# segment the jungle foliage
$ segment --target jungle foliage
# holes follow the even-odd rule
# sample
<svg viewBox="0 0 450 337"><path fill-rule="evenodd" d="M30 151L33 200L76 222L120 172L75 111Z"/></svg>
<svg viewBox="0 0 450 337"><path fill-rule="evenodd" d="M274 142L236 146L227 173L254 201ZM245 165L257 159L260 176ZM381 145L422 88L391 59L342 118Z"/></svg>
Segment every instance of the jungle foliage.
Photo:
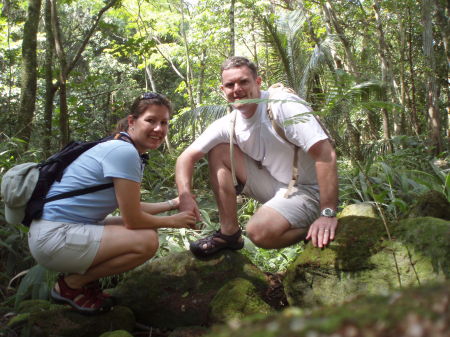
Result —
<svg viewBox="0 0 450 337"><path fill-rule="evenodd" d="M450 63L449 40L450 30L448 1L440 0L354 0L350 1L240 0L233 1L203 0L5 0L0 3L0 176L10 167L21 162L42 160L72 139L90 140L102 137L112 131L116 122L125 115L132 99L144 91L155 91L168 95L175 107L168 142L152 153L144 178L143 195L145 200L162 200L175 196L174 167L176 158L209 123L226 112L226 103L219 90L219 70L221 62L231 54L247 56L258 65L264 88L279 81L295 89L314 109L328 127L335 141L339 157L340 199L341 205L364 201L373 202L390 218L400 218L416 196L429 190L441 191L450 201L449 148L449 99L448 72ZM26 227L6 225L0 218L0 303L10 304L30 295L45 296L46 283L32 281L55 277L34 266L26 246ZM186 249L188 241L216 228L217 213L208 182L207 161L201 161L193 178L204 221L202 230L160 231L161 253ZM301 249L300 245L277 251L260 250L247 241L246 254L266 271L282 272ZM244 199L240 205L239 218L243 225L259 205L253 200ZM32 267L34 272L28 274L25 284L39 286L19 288L14 276Z"/></svg>

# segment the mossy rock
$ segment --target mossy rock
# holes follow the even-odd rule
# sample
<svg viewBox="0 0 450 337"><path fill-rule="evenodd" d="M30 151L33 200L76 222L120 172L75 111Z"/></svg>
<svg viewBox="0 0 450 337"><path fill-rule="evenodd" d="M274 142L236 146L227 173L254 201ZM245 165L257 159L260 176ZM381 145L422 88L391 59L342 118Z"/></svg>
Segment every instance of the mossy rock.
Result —
<svg viewBox="0 0 450 337"><path fill-rule="evenodd" d="M309 307L340 304L355 297L370 294L382 294L401 287L419 285L427 282L446 279L446 273L445 269L448 263L444 257L449 242L436 244L445 248L431 248L433 235L417 237L417 241L430 246L429 250L412 249L412 245L408 241L406 234L414 233L414 227L418 232L421 225L411 226L411 232L407 231L408 223L398 224L387 223L392 239L388 239L386 228L380 219L357 217L344 217L339 220L339 230L335 240L328 248L320 249L308 244L304 251L288 269L284 281L284 285L288 301L292 305L303 307ZM441 228L438 233L446 232L440 219L433 219L427 225L431 232L433 228ZM415 247L421 247L417 242Z"/></svg>
<svg viewBox="0 0 450 337"><path fill-rule="evenodd" d="M188 251L173 254L153 260L128 274L126 278L115 288L113 293L121 304L131 308L135 314L138 321L144 324L165 329L171 329L188 326L206 326L210 324L210 303L219 290L229 281L239 277L252 283L260 294L264 293L268 286L264 273L251 263L249 259L237 252L225 250L208 259L197 259Z"/></svg>
<svg viewBox="0 0 450 337"><path fill-rule="evenodd" d="M450 283L446 282L424 286L404 289L384 295L370 296L359 298L339 306L322 307L315 310L307 311L294 307L289 308L282 312L270 315L262 319L251 319L213 327L212 331L204 337L293 337L358 336L382 337L391 336L450 336L450 308L448 304L450 300Z"/></svg>
<svg viewBox="0 0 450 337"><path fill-rule="evenodd" d="M424 217L420 218L405 219L400 221L397 225L393 227L393 234L396 240L400 240L406 245L412 256L422 256L426 257L430 260L434 274L444 274L447 279L450 279L450 221L445 220L432 217ZM413 261L414 264L418 261Z"/></svg>
<svg viewBox="0 0 450 337"><path fill-rule="evenodd" d="M407 214L407 218L430 217L440 218L446 220L450 221L450 202L446 199L445 195L437 191L431 191L419 196L415 203L412 205Z"/></svg>
<svg viewBox="0 0 450 337"><path fill-rule="evenodd" d="M127 331L125 330L114 330L116 331L112 331L106 332L100 335L99 337L132 337L134 336Z"/></svg>
<svg viewBox="0 0 450 337"><path fill-rule="evenodd" d="M374 207L371 203L358 203L356 204L351 204L347 206L340 212L338 216L339 218L349 216L361 216L366 217L377 218L379 217Z"/></svg>
<svg viewBox="0 0 450 337"><path fill-rule="evenodd" d="M69 337L97 337L101 334L113 330L123 330L130 331L134 328L135 322L133 314L129 308L118 306L114 307L111 311L103 314L92 316L83 315L76 312L67 306L53 304L47 301L36 300L22 302L19 309L20 313L9 321L8 326L13 329L22 331L25 335L29 335L35 337L46 337L50 336Z"/></svg>
<svg viewBox="0 0 450 337"><path fill-rule="evenodd" d="M245 279L237 278L226 283L218 292L211 302L211 318L213 323L225 322L234 319L242 319L251 315L260 314L264 315L272 312L273 310L258 294L256 287L252 283Z"/></svg>
<svg viewBox="0 0 450 337"><path fill-rule="evenodd" d="M203 336L210 331L206 327L194 326L191 327L183 327L175 329L167 336L170 337L198 337Z"/></svg>

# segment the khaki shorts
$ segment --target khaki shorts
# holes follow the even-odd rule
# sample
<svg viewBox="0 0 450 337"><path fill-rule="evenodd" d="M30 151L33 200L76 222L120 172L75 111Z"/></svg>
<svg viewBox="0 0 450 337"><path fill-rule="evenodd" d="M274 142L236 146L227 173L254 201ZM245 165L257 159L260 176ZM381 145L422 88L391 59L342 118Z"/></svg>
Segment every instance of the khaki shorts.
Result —
<svg viewBox="0 0 450 337"><path fill-rule="evenodd" d="M95 225L79 224L41 220L35 220L31 223L28 238L29 247L32 255L38 263L47 268L54 271L63 272L84 274L91 265L98 251L104 228L103 224Z"/></svg>
<svg viewBox="0 0 450 337"><path fill-rule="evenodd" d="M287 185L275 180L264 167L260 167L256 161L245 155L246 163L247 181L241 193L252 198L275 210L283 216L294 228L307 228L318 218L320 213L319 196L319 190L318 185L296 185L297 191L287 198L284 195L287 189Z"/></svg>

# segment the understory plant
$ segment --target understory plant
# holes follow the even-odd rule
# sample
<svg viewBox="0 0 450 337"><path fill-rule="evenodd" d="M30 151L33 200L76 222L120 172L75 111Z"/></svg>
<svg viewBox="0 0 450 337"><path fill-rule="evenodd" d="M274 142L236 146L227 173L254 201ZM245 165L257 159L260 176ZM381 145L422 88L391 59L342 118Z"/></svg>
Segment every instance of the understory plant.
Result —
<svg viewBox="0 0 450 337"><path fill-rule="evenodd" d="M391 153L383 152L379 153L373 152L365 157L365 161L353 166L350 161L340 161L340 200L341 206L361 202L369 202L376 203L386 214L391 219L398 219L405 215L412 203L416 200L418 196L432 190L440 192L450 201L450 159L447 153L442 154L441 158L433 157L423 143L412 137L400 137L393 140L395 151Z"/></svg>

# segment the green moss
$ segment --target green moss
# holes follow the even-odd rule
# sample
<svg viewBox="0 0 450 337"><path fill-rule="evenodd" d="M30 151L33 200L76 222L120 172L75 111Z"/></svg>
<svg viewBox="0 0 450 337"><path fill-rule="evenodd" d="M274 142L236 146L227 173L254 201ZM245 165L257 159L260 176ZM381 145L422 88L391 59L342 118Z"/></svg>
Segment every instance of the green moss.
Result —
<svg viewBox="0 0 450 337"><path fill-rule="evenodd" d="M67 308L66 306L61 305L50 302L46 300L25 300L21 302L20 302L18 306L17 311L20 313L31 313L45 311Z"/></svg>
<svg viewBox="0 0 450 337"><path fill-rule="evenodd" d="M418 197L416 202L412 205L408 212L408 218L431 217L439 218L450 221L450 203L443 194L437 191L428 191L428 192Z"/></svg>
<svg viewBox="0 0 450 337"><path fill-rule="evenodd" d="M272 311L271 307L261 299L257 292L257 290L253 284L247 280L241 278L237 278L230 281L221 288L211 302L211 315L213 322L224 322L233 319L241 319L250 315L259 314L266 314Z"/></svg>
<svg viewBox="0 0 450 337"><path fill-rule="evenodd" d="M23 333L27 335L25 332L29 331L31 336L49 336L72 337L97 337L104 332L110 331L112 329L119 329L131 331L134 327L135 323L134 317L130 309L118 306L111 311L98 316L88 316L80 314L69 308L55 305L36 302L32 303L30 300L28 308L31 308L31 312L21 314L12 319L9 324L15 327L20 325ZM47 306L47 310L43 310L37 309Z"/></svg>
<svg viewBox="0 0 450 337"><path fill-rule="evenodd" d="M358 203L356 204L352 204L345 207L338 215L339 219L340 218L348 216L360 216L364 217L377 218L379 217L372 204L370 203Z"/></svg>
<svg viewBox="0 0 450 337"><path fill-rule="evenodd" d="M430 258L433 268L433 273L443 273L447 279L450 279L450 222L445 220L429 217L406 219L399 222L395 229L394 233L397 239L407 245L412 252L418 252L422 255Z"/></svg>
<svg viewBox="0 0 450 337"><path fill-rule="evenodd" d="M109 331L102 334L98 337L132 337L134 336L127 331L125 330L116 330L114 331Z"/></svg>
<svg viewBox="0 0 450 337"><path fill-rule="evenodd" d="M258 337L262 336L277 337L341 336L370 336L377 337L411 335L410 324L414 324L423 330L421 335L426 336L441 335L450 329L450 318L448 305L450 288L450 282L430 285L425 287L404 289L384 296L370 296L358 299L340 306L332 306L310 311L290 309L282 313L273 314L263 319L243 321L238 324L231 324L227 326L216 327L206 337Z"/></svg>
<svg viewBox="0 0 450 337"><path fill-rule="evenodd" d="M421 285L431 281L444 280L449 275L450 237L449 223L440 219L430 218L410 219L394 224L388 224L392 235L392 240L386 240L384 225L379 220L369 221L365 218L351 217L341 218L339 225L342 226L335 242L325 249L318 249L308 245L305 251L287 271L284 284L288 300L291 305L310 307L324 305L339 304L357 296L368 294L383 294L400 287Z"/></svg>
<svg viewBox="0 0 450 337"><path fill-rule="evenodd" d="M21 313L23 314L19 314L12 318L7 324L7 325L9 328L13 328L23 324L26 324L28 321L30 314L28 313Z"/></svg>
<svg viewBox="0 0 450 337"><path fill-rule="evenodd" d="M114 291L114 295L118 297L121 304L130 307L135 314L138 321L152 326L171 329L182 326L199 325L207 325L209 321L210 302L222 286L232 279L239 277L247 280L255 286L258 292L263 292L267 287L265 275L244 256L238 252L230 251L224 251L207 259L197 259L188 251L172 254L151 261L141 268L130 273L127 277Z"/></svg>

